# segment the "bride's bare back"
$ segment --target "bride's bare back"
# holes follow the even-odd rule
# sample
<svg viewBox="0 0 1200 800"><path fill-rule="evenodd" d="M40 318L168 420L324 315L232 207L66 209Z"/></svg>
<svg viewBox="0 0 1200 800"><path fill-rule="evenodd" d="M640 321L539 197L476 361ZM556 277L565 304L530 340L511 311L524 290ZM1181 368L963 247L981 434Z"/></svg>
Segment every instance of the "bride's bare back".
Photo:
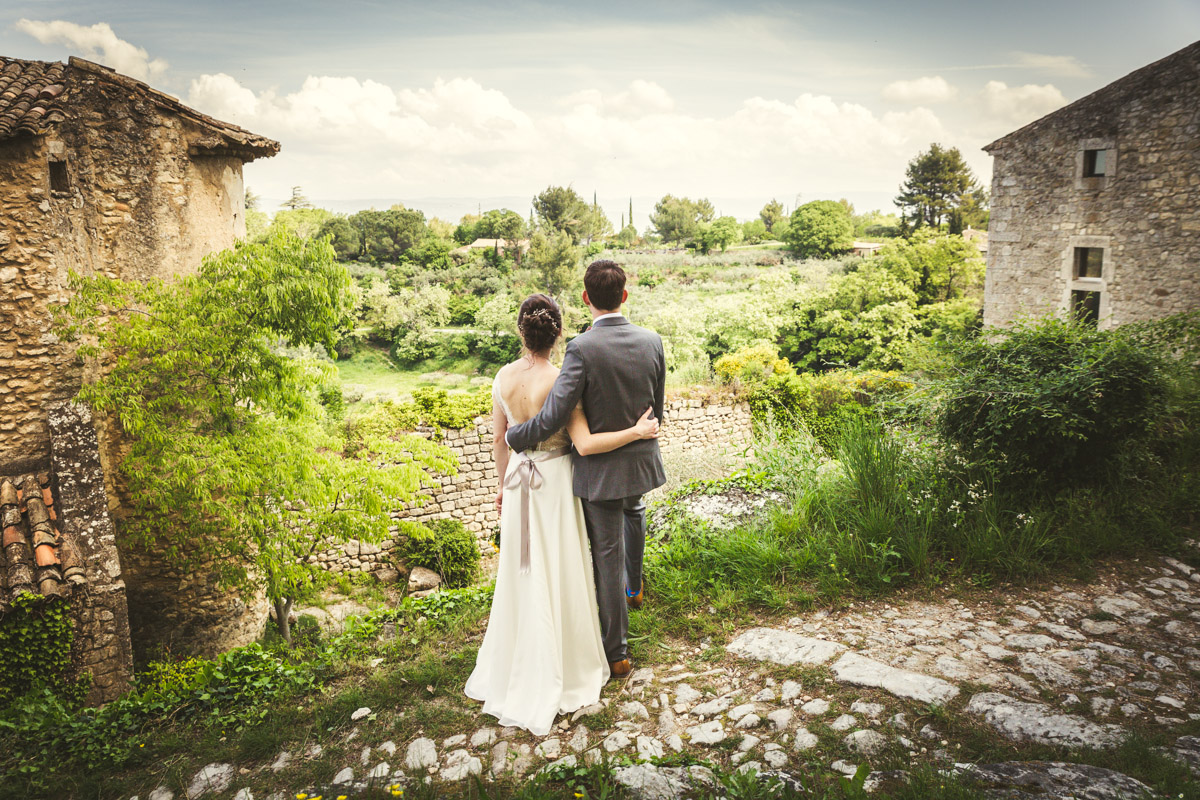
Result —
<svg viewBox="0 0 1200 800"><path fill-rule="evenodd" d="M511 419L512 424L522 423L534 417L543 406L559 373L558 369L545 360L522 359L504 366L497 375L500 393Z"/></svg>

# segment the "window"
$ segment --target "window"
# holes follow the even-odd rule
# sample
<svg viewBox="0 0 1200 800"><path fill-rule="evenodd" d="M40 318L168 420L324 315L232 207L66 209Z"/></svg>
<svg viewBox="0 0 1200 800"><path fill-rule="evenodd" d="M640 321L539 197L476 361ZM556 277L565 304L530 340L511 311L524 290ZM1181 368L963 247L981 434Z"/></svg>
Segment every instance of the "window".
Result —
<svg viewBox="0 0 1200 800"><path fill-rule="evenodd" d="M1071 294L1072 313L1075 319L1093 327L1097 327L1100 316L1100 308L1101 292L1097 291L1074 290Z"/></svg>
<svg viewBox="0 0 1200 800"><path fill-rule="evenodd" d="M1074 278L1079 279L1098 279L1102 277L1103 259L1103 248L1095 247L1075 247L1074 252Z"/></svg>
<svg viewBox="0 0 1200 800"><path fill-rule="evenodd" d="M1107 149L1090 149L1084 151L1083 177L1102 177L1106 175L1107 153Z"/></svg>
<svg viewBox="0 0 1200 800"><path fill-rule="evenodd" d="M70 193L70 185L66 161L49 161L50 182L50 186L52 193Z"/></svg>

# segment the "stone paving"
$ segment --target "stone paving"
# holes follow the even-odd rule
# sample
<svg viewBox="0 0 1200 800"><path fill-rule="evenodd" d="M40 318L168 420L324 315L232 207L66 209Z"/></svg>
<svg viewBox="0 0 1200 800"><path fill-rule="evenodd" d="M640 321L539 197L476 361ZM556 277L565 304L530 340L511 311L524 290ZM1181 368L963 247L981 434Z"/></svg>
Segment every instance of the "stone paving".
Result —
<svg viewBox="0 0 1200 800"><path fill-rule="evenodd" d="M714 780L708 769L655 766L649 760L680 752L728 769L753 770L787 779L821 769L852 775L861 763L931 761L950 771L967 772L999 797L1135 797L1147 788L1130 778L1098 767L1055 761L971 765L937 728L933 705L1013 743L1101 749L1116 746L1133 730L1177 731L1200 718L1200 572L1177 560L1157 557L1123 565L1088 584L1025 591L1012 603L994 594L976 602L862 602L836 612L819 611L775 626L744 629L728 639L722 659L698 668L701 646L677 655L680 663L637 669L622 687L611 683L601 703L561 717L551 735L537 740L516 729L488 726L481 714L478 727L440 741L427 738L369 748L332 778L336 792L350 794L370 784L398 787L416 779L461 780L471 776L527 776L550 765L593 763L607 756L623 756L638 763L616 769L615 776L637 796L659 800L702 789ZM1200 738L1179 731L1165 751L1200 775ZM189 797L203 796L205 784L227 788L237 783L227 765L209 765L196 776ZM866 786L878 788L901 773L872 772ZM268 768L281 772L297 754L281 753ZM269 795L268 800L291 798L296 789ZM605 720L601 729L588 729L588 721Z"/></svg>

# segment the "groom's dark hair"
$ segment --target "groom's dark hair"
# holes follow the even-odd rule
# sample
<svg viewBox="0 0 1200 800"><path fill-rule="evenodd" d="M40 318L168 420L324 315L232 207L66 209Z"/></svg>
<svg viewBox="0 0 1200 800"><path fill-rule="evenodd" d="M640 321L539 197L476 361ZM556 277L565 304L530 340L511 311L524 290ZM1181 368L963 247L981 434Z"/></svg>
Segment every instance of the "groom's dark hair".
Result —
<svg viewBox="0 0 1200 800"><path fill-rule="evenodd" d="M588 265L584 278L584 285L592 306L607 311L619 311L626 282L626 276L622 268L616 263L610 260L597 260Z"/></svg>

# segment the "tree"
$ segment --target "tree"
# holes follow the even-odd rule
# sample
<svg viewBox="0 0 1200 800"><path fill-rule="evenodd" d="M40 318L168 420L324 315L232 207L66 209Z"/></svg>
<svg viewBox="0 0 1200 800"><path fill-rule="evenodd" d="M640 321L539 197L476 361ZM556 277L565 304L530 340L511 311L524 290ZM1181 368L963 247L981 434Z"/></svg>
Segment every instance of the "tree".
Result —
<svg viewBox="0 0 1200 800"><path fill-rule="evenodd" d="M358 258L362 253L362 237L360 231L347 217L339 215L328 220L320 227L317 234L318 238L328 237L338 259L345 261Z"/></svg>
<svg viewBox="0 0 1200 800"><path fill-rule="evenodd" d="M702 251L706 254L712 249L719 247L724 253L728 246L742 240L742 229L733 216L723 216L711 223L701 223L696 237Z"/></svg>
<svg viewBox="0 0 1200 800"><path fill-rule="evenodd" d="M308 208L312 208L313 204L303 194L300 186L294 186L291 190L291 195L289 199L281 203L281 207L287 208L293 210Z"/></svg>
<svg viewBox="0 0 1200 800"><path fill-rule="evenodd" d="M429 234L422 211L394 207L386 211L368 210L359 212L351 218L362 234L364 255L375 261L399 261L409 249L419 246Z"/></svg>
<svg viewBox="0 0 1200 800"><path fill-rule="evenodd" d="M963 206L968 196L979 191L977 182L957 148L944 149L940 144L932 143L929 151L920 153L908 164L905 180L895 201L915 229L925 225L938 228L953 210Z"/></svg>
<svg viewBox="0 0 1200 800"><path fill-rule="evenodd" d="M538 230L531 239L528 261L529 265L539 272L544 293L563 301L580 280L579 268L580 256L578 250L573 244L570 236L567 232Z"/></svg>
<svg viewBox="0 0 1200 800"><path fill-rule="evenodd" d="M244 208L247 210L259 210L259 206L261 205L261 196L254 192L247 186L244 193Z"/></svg>
<svg viewBox="0 0 1200 800"><path fill-rule="evenodd" d="M309 207L294 209L283 209L276 212L272 218L268 231L268 235L274 235L280 232L290 233L304 239L311 239L318 235L323 225L334 217L333 213L325 209Z"/></svg>
<svg viewBox="0 0 1200 800"><path fill-rule="evenodd" d="M766 237L768 233L768 229L765 223L760 219L749 220L742 224L742 237L744 241L752 244L762 242Z"/></svg>
<svg viewBox="0 0 1200 800"><path fill-rule="evenodd" d="M454 231L453 238L460 245L467 245L479 238L476 234L476 227L482 216L474 214L466 214L461 219Z"/></svg>
<svg viewBox="0 0 1200 800"><path fill-rule="evenodd" d="M795 210L792 214L785 240L800 257L829 257L849 250L853 245L853 226L846 208L837 201L820 200L806 203Z"/></svg>
<svg viewBox="0 0 1200 800"><path fill-rule="evenodd" d="M710 201L703 198L695 202L685 197L677 198L668 194L655 205L655 210L650 216L651 225L665 242L679 244L694 238L699 230L700 223L711 222L716 213Z"/></svg>
<svg viewBox="0 0 1200 800"><path fill-rule="evenodd" d="M760 212L760 218L767 230L773 232L776 223L780 220L784 218L784 206L775 199L773 199L765 205Z"/></svg>
<svg viewBox="0 0 1200 800"><path fill-rule="evenodd" d="M533 198L533 209L541 226L547 230L565 233L570 237L572 244L577 244L586 237L589 226L589 219L592 215L591 209L581 196L571 187L551 186Z"/></svg>
<svg viewBox="0 0 1200 800"><path fill-rule="evenodd" d="M943 302L969 295L979 297L984 275L984 263L976 246L959 235L940 235L926 227L915 232L910 239L896 239L884 245L876 254L875 263L886 270L915 292L918 306Z"/></svg>
<svg viewBox="0 0 1200 800"><path fill-rule="evenodd" d="M180 571L214 574L220 586L248 593L262 586L274 606L281 633L290 642L288 615L296 596L328 579L330 574L309 559L317 550L351 540L380 542L394 523L388 512L416 498L420 488L437 484L424 469L445 473L454 470L454 456L443 446L414 435L371 438L361 457L344 457L345 442L329 423L321 397L340 390L331 363L287 357L275 345L331 347L353 304L350 276L326 242L308 242L280 231L263 244L241 244L206 258L196 274L145 284L71 275L72 298L59 315L61 334L85 342L78 352L101 361L108 369L91 374L78 399L118 420L129 448L118 466L128 485L129 514L120 531L126 546L153 547Z"/></svg>

